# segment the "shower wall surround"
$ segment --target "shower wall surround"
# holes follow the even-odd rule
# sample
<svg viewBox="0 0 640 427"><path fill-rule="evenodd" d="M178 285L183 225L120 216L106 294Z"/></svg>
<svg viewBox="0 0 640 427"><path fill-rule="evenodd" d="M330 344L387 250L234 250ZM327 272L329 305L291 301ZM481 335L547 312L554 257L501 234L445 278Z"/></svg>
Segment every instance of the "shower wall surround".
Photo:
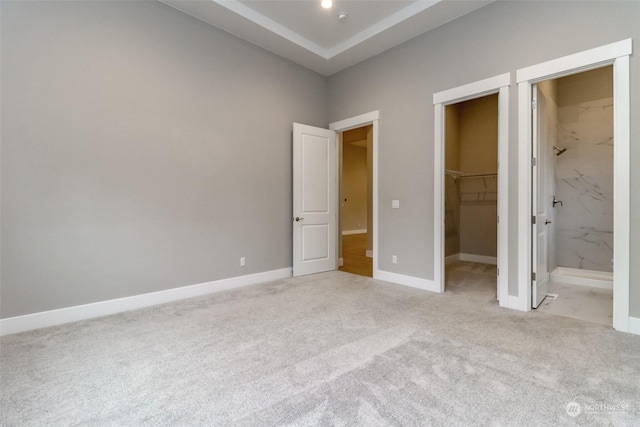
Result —
<svg viewBox="0 0 640 427"><path fill-rule="evenodd" d="M567 148L566 152L556 158L556 197L563 202L563 206L557 205L554 209L556 224L556 251L558 265L563 267L612 272L613 251L613 97L598 100L578 103L558 107L558 124L557 143L560 148Z"/></svg>

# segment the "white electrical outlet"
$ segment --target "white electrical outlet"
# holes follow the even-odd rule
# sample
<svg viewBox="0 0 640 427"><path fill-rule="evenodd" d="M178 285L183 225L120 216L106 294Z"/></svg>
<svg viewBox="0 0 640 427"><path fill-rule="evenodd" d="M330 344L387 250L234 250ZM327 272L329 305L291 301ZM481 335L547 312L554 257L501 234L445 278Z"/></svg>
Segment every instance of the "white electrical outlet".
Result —
<svg viewBox="0 0 640 427"><path fill-rule="evenodd" d="M392 208L395 209L399 209L399 200L392 200Z"/></svg>
<svg viewBox="0 0 640 427"><path fill-rule="evenodd" d="M240 266L245 266L246 264L246 262L245 257L241 257L240 260Z"/></svg>
<svg viewBox="0 0 640 427"><path fill-rule="evenodd" d="M393 264L397 264L397 257L396 255L392 255L392 262Z"/></svg>

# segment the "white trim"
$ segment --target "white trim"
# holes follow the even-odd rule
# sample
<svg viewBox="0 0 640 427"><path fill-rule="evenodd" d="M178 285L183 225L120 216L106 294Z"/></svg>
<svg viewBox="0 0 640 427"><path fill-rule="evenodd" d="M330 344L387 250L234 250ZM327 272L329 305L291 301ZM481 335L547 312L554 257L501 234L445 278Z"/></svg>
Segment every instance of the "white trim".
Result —
<svg viewBox="0 0 640 427"><path fill-rule="evenodd" d="M557 267L550 273L550 279L552 282L605 289L613 290L613 273L581 269L562 267Z"/></svg>
<svg viewBox="0 0 640 427"><path fill-rule="evenodd" d="M277 35L284 38L305 49L325 59L329 59L326 49L264 15L236 0L211 0L219 5L247 19L263 28L268 30Z"/></svg>
<svg viewBox="0 0 640 427"><path fill-rule="evenodd" d="M472 254L460 253L459 256L459 260L462 261L480 263L484 264L497 265L498 259L497 257L489 256L485 256Z"/></svg>
<svg viewBox="0 0 640 427"><path fill-rule="evenodd" d="M340 267L344 265L344 260L341 256L339 259L338 257L338 266Z"/></svg>
<svg viewBox="0 0 640 427"><path fill-rule="evenodd" d="M508 238L509 234L509 132L509 90L508 86L502 86L499 91L499 110L498 147L498 201L497 206L498 216L497 265L499 274L497 278L498 284L498 289L497 293L498 301L508 301L509 263L509 242ZM504 307L512 307L505 303L499 304ZM505 82L508 85L510 81Z"/></svg>
<svg viewBox="0 0 640 427"><path fill-rule="evenodd" d="M346 40L328 49L325 49L323 57L326 59L330 59L352 48L377 35L382 33L388 29L441 2L443 0L424 0L411 3L406 7L387 17Z"/></svg>
<svg viewBox="0 0 640 427"><path fill-rule="evenodd" d="M365 126L373 123L374 121L379 120L379 111L373 111L361 115L346 119L331 123L329 126L330 130L341 132L347 131L352 129Z"/></svg>
<svg viewBox="0 0 640 427"><path fill-rule="evenodd" d="M380 112L376 110L361 115L331 123L328 128L337 132L343 132L352 129L368 125L372 125L373 170L372 173L373 186L372 193L373 225L372 229L373 235L373 248L372 253L373 277L377 279L378 267L378 243L379 239L378 224L378 183L379 161L379 122ZM336 178L336 186L340 181Z"/></svg>
<svg viewBox="0 0 640 427"><path fill-rule="evenodd" d="M438 287L441 294L445 291L445 278L444 249L445 238L444 215L444 203L443 198L445 187L443 171L445 163L445 115L444 113L445 109L443 103L438 103L434 105L434 175L434 209L433 213L434 217L434 226L433 230L434 236L434 281Z"/></svg>
<svg viewBox="0 0 640 427"><path fill-rule="evenodd" d="M450 255L445 257L445 265L448 264L455 262L460 261L460 254L458 253L456 254Z"/></svg>
<svg viewBox="0 0 640 427"><path fill-rule="evenodd" d="M614 204L614 290L613 313L613 327L620 331L628 331L630 320L630 259L629 255L630 249L630 143L630 72L629 55L615 59L614 64Z"/></svg>
<svg viewBox="0 0 640 427"><path fill-rule="evenodd" d="M379 34L441 2L443 0L435 0L421 1L412 3L380 21L340 43L329 48L326 48L293 31L270 18L243 4L237 0L212 0L216 3L230 10L269 31L280 36L315 54L326 60L328 60Z"/></svg>
<svg viewBox="0 0 640 427"><path fill-rule="evenodd" d="M373 205L372 207L373 211L373 234L372 273L374 278L376 278L378 271L379 237L379 217L378 213L379 197L379 180L378 176L379 166L379 122L377 119L373 121L373 169Z"/></svg>
<svg viewBox="0 0 640 427"><path fill-rule="evenodd" d="M595 68L610 63L615 59L621 57L631 55L632 51L632 39L626 39L621 41L587 50L517 70L516 77L516 82L520 83L528 81L532 83L543 80L547 80L565 75L569 72L573 73Z"/></svg>
<svg viewBox="0 0 640 427"><path fill-rule="evenodd" d="M362 234L366 234L368 230L364 229L357 229L355 230L344 230L342 231L342 235L349 235Z"/></svg>
<svg viewBox="0 0 640 427"><path fill-rule="evenodd" d="M510 73L505 73L500 75L499 75L453 88L436 93L433 96L433 104L445 104L456 103L471 99L478 98L487 94L495 93L497 89L505 86L509 86L511 80Z"/></svg>
<svg viewBox="0 0 640 427"><path fill-rule="evenodd" d="M472 254L462 253L457 253L445 257L445 264L447 264L458 261L473 262L485 264L496 265L498 261L498 257L486 256Z"/></svg>
<svg viewBox="0 0 640 427"><path fill-rule="evenodd" d="M530 83L520 83L518 87L518 130L519 136L518 141L519 145L518 150L518 214L517 218L518 228L518 306L525 311L531 310L531 234L531 169L532 149L530 141L531 129L531 105L532 99Z"/></svg>
<svg viewBox="0 0 640 427"><path fill-rule="evenodd" d="M638 335L640 335L640 318L630 317L629 316L629 320L628 330L627 332Z"/></svg>
<svg viewBox="0 0 640 427"><path fill-rule="evenodd" d="M517 296L509 295L507 297L506 304L501 306L507 307L513 309L521 311L529 311L526 307L521 305L521 301L520 300Z"/></svg>
<svg viewBox="0 0 640 427"><path fill-rule="evenodd" d="M291 277L292 272L291 268L280 269L193 285L174 288L172 289L82 305L2 319L0 321L0 336L6 335L78 321L100 317L185 299L237 288Z"/></svg>
<svg viewBox="0 0 640 427"><path fill-rule="evenodd" d="M433 292L441 292L439 286L433 281L426 279L419 278L386 271L378 270L377 275L375 279L397 284L416 288Z"/></svg>
<svg viewBox="0 0 640 427"><path fill-rule="evenodd" d="M445 142L444 125L444 106L492 94L498 92L498 196L498 251L497 262L500 273L497 280L498 294L500 306L514 308L508 302L508 280L509 274L508 249L509 215L508 204L509 146L508 142L509 134L509 87L511 80L511 73L506 73L433 94L434 110L434 260L434 281L440 288L440 292L444 292L444 244L445 240L443 223L444 215L444 146Z"/></svg>
<svg viewBox="0 0 640 427"><path fill-rule="evenodd" d="M367 249L365 253L365 256L369 258L373 258L373 250L369 250Z"/></svg>
<svg viewBox="0 0 640 427"><path fill-rule="evenodd" d="M530 234L531 210L531 119L530 109L532 84L590 69L613 64L614 92L614 241L614 271L613 328L623 332L628 332L630 327L629 303L630 195L630 89L629 56L632 52L632 39L627 39L618 42L588 50L521 69L517 71L518 92L518 186L518 240L518 305L526 310L531 310L531 238Z"/></svg>

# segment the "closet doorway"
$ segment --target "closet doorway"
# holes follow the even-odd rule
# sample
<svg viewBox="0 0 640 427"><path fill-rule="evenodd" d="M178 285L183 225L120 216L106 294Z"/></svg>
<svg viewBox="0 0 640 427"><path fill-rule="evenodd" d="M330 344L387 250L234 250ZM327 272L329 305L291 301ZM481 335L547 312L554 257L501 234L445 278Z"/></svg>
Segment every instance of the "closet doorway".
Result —
<svg viewBox="0 0 640 427"><path fill-rule="evenodd" d="M445 106L445 163L444 178L445 290L452 293L497 300L498 203L498 93L485 96Z"/></svg>
<svg viewBox="0 0 640 427"><path fill-rule="evenodd" d="M497 289L490 293L492 303L497 298L500 306L516 308L517 299L509 294L509 255L507 251L509 215L508 207L509 201L507 174L509 167L508 143L509 125L509 87L512 77L506 73L439 92L433 94L434 114L434 288L441 292L445 292L445 233L447 226L445 222L445 181L461 177L465 173L476 175L487 173L496 174L497 194L490 195L488 180L492 177L478 177L482 185L487 182L487 192L480 197L485 197L484 201L488 202L490 197L495 197L497 206L497 215L494 220L497 237L496 251L494 255L468 254L489 257L487 258L475 258L475 261L492 261L497 258L497 266L489 265L488 270L494 269L497 280L491 279ZM446 166L446 134L456 131L451 129L447 130L446 115L446 108L451 105L459 104L490 96L497 97L497 115L491 118L492 126L497 126L497 153L496 170L466 171ZM454 248L450 262L455 261L456 253L460 255L460 248ZM449 157L455 159L456 154L449 153ZM445 175L447 168L450 173ZM469 180L475 179L468 176ZM458 198L463 196L456 194ZM466 193L466 189L461 190Z"/></svg>

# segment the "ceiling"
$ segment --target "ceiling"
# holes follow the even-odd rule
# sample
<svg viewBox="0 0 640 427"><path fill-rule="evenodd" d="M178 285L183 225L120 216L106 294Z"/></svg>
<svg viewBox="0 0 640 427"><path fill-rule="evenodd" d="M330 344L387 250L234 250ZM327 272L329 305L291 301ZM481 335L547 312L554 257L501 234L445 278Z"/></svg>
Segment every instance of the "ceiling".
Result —
<svg viewBox="0 0 640 427"><path fill-rule="evenodd" d="M281 56L326 76L333 74L488 4L496 0L334 0L332 9L323 9L318 0L159 0L164 3ZM341 13L347 14L347 19L342 21L338 18Z"/></svg>

